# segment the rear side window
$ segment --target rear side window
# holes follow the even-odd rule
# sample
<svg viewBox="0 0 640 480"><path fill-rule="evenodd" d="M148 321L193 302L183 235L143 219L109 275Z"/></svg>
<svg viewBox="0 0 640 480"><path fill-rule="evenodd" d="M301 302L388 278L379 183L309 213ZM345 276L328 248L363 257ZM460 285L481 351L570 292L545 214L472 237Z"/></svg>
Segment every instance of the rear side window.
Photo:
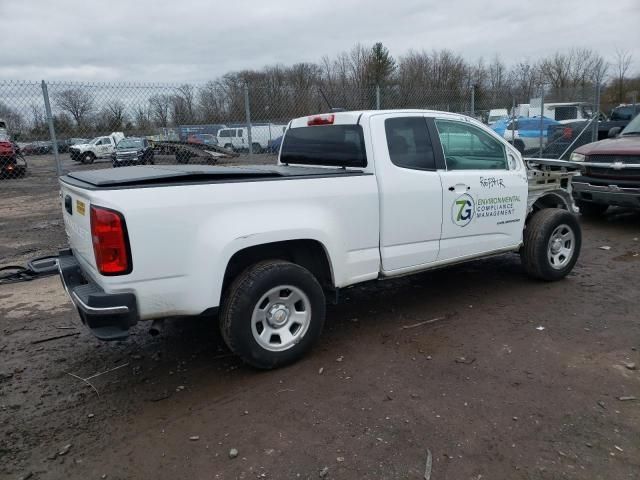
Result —
<svg viewBox="0 0 640 480"><path fill-rule="evenodd" d="M385 130L390 158L393 164L400 167L414 169L435 169L435 160L434 153L425 118L421 117L402 117L400 118L392 118L385 120Z"/></svg>
<svg viewBox="0 0 640 480"><path fill-rule="evenodd" d="M365 167L367 163L362 127L358 125L323 125L288 129L284 138L280 158L281 163L304 164L330 166L359 167Z"/></svg>
<svg viewBox="0 0 640 480"><path fill-rule="evenodd" d="M577 114L578 108L575 106L566 106L562 107L555 107L555 120L558 121L576 119L578 115Z"/></svg>

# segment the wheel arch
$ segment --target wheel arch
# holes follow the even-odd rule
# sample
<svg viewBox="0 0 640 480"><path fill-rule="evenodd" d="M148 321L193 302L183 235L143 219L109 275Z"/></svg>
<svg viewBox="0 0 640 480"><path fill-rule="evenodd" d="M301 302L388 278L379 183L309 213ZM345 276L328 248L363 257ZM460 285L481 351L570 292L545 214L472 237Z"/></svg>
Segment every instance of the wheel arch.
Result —
<svg viewBox="0 0 640 480"><path fill-rule="evenodd" d="M328 250L323 243L316 239L304 238L260 243L242 248L234 252L227 262L222 283L222 293L226 290L234 278L248 267L263 260L275 259L286 260L304 267L314 275L322 287L326 289L334 288L335 282L335 276Z"/></svg>
<svg viewBox="0 0 640 480"><path fill-rule="evenodd" d="M527 223L534 214L541 210L552 208L557 208L568 211L571 213L577 213L577 209L570 193L561 189L543 192L537 195L530 196L527 217Z"/></svg>

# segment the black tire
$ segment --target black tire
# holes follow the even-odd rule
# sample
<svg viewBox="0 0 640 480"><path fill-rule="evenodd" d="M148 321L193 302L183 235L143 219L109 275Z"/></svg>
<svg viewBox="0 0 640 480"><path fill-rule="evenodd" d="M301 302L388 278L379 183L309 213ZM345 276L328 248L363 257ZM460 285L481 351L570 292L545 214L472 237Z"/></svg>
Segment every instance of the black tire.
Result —
<svg viewBox="0 0 640 480"><path fill-rule="evenodd" d="M298 360L310 350L321 334L325 317L325 297L322 288L313 274L299 265L281 260L269 260L255 264L236 277L226 292L220 315L220 324L222 335L228 347L248 364L259 369L270 369L280 367ZM309 316L308 325L296 342L286 349L279 351L271 351L259 343L254 336L252 324L252 316L262 298L271 290L276 289L281 286L290 286L300 290L305 294L309 304ZM279 339L279 335L274 335Z"/></svg>
<svg viewBox="0 0 640 480"><path fill-rule="evenodd" d="M549 281L562 279L572 270L579 256L581 247L581 229L576 216L565 210L552 208L554 209L544 209L534 213L527 223L524 233L524 244L520 252L522 263L527 273L534 278ZM551 253L552 234L563 226L573 234L573 240L561 240L570 243L570 253L565 255L566 261L559 261L555 267L549 257Z"/></svg>
<svg viewBox="0 0 640 480"><path fill-rule="evenodd" d="M600 216L604 214L608 208L609 205L590 202L579 201L576 202L581 214L587 217L595 217Z"/></svg>
<svg viewBox="0 0 640 480"><path fill-rule="evenodd" d="M259 143L252 143L252 153L257 154L259 154L263 152L262 148Z"/></svg>
<svg viewBox="0 0 640 480"><path fill-rule="evenodd" d="M95 159L95 155L93 153L89 152L82 154L81 160L81 163L85 164L89 164L93 163Z"/></svg>

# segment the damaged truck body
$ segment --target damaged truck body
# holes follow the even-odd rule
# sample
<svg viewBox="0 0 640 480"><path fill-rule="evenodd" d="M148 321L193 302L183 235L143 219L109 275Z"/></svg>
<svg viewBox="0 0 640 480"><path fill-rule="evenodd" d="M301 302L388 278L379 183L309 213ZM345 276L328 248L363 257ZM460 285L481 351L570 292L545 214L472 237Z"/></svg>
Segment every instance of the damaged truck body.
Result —
<svg viewBox="0 0 640 480"><path fill-rule="evenodd" d="M61 178L62 207L70 248L60 254L60 272L65 286L83 321L99 339L123 339L137 321L213 313L230 348L248 363L259 368L274 368L297 360L317 341L324 323L326 295L362 282L391 278L503 253L520 253L525 272L546 282L566 277L579 257L582 236L571 194L571 175L560 161L524 160L518 150L480 123L462 115L426 110L392 110L333 113L293 119L287 127L276 166L225 167L211 166L140 166L69 173Z"/></svg>

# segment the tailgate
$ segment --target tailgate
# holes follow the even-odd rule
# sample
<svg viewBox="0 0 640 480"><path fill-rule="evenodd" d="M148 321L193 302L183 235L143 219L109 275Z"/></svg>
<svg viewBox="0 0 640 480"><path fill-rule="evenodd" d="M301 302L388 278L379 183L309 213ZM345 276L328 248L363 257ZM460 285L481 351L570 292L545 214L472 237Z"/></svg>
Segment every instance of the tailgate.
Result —
<svg viewBox="0 0 640 480"><path fill-rule="evenodd" d="M95 269L95 259L91 237L90 216L90 200L88 191L73 187L61 182L61 204L66 233L69 240L69 245L77 257L79 257Z"/></svg>

